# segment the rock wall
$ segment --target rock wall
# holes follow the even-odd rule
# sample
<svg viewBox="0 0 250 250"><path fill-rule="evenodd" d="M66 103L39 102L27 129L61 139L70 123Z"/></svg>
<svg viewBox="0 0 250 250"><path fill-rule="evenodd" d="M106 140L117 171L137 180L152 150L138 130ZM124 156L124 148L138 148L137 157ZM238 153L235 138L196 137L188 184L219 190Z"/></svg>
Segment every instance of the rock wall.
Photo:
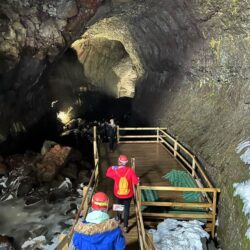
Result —
<svg viewBox="0 0 250 250"><path fill-rule="evenodd" d="M50 95L47 92L45 81L41 81L41 77L51 63L57 59L71 43L78 36L82 33L88 20L94 15L103 0L68 0L52 1L44 0L40 1L28 0L23 1L15 0L3 0L0 4L0 108L0 142L5 141L8 135L24 131L39 120L49 108Z"/></svg>
<svg viewBox="0 0 250 250"><path fill-rule="evenodd" d="M250 32L249 19L249 3L245 1L189 1L189 9L200 36L191 47L185 49L187 56L181 64L177 65L177 70L170 69L175 63L163 64L164 70L152 73L137 89L134 106L137 118L151 125L167 127L174 135L178 135L179 139L186 144L198 155L205 165L208 174L215 185L221 188L221 193L219 201L219 225L218 232L222 245L222 249L249 249L250 242L245 236L248 220L243 214L241 201L233 196L233 183L249 179L249 172L247 167L239 158L235 151L238 144L249 138L250 124L250 113L249 98L250 94L249 69L250 62L249 57L250 46L249 39ZM168 49L175 50L182 52L176 40ZM188 41L183 40L183 35L179 38L186 46ZM192 30L185 29L186 34L192 34ZM178 62L180 62L178 54L174 53ZM162 33L166 34L162 28Z"/></svg>

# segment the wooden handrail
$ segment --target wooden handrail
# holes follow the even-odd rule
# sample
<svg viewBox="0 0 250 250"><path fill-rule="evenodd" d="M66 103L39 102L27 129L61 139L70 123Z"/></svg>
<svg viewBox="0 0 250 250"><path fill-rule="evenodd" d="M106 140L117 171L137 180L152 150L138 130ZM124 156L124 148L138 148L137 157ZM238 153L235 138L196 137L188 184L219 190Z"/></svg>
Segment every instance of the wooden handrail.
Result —
<svg viewBox="0 0 250 250"><path fill-rule="evenodd" d="M131 135L121 136L120 134L119 138L157 138L157 135Z"/></svg>
<svg viewBox="0 0 250 250"><path fill-rule="evenodd" d="M166 128L151 127L131 127L123 128L119 127L119 130L156 130L161 129L159 130L166 129Z"/></svg>
<svg viewBox="0 0 250 250"><path fill-rule="evenodd" d="M194 219L208 219L212 221L211 226L211 230L212 238L214 238L215 234L216 211L217 199L217 194L221 190L217 188L197 188L183 187L161 186L139 186L138 189L141 194L141 190L148 190L169 191L173 191L182 192L189 191L205 193L213 193L213 197L212 202L210 199L208 203L200 202L172 202L150 201L145 201L141 202L141 206L147 206L170 207L176 207L193 208L198 209L196 208L206 209L203 214L201 214L192 210L192 214L187 213L183 212L178 214L169 212L170 213L156 213L142 212L142 216L148 217L167 218L171 218Z"/></svg>
<svg viewBox="0 0 250 250"><path fill-rule="evenodd" d="M197 161L195 155L194 155L187 149L175 138L166 131L163 131L168 129L164 128L153 127L151 128L142 128L138 127L130 128L122 128L118 127L117 132L117 138L119 138L119 143L154 143L159 142L163 144L165 144L173 151L174 157L181 160L184 164L185 162L184 167L188 167L191 171L192 172L192 176L198 178L198 173L195 171L199 171L201 176L204 180L206 183L208 187L212 188L213 186L204 172L202 168L198 162ZM151 130L156 131L156 135L120 135L119 131L153 131ZM143 141L134 141L128 140L130 141L121 140L124 139L132 139L149 138L156 138L156 141L152 140L148 141L143 140ZM178 153L178 149L180 149L189 157L191 162L189 162L179 151ZM173 145L171 145L167 140L166 142L166 138L170 139L172 141Z"/></svg>
<svg viewBox="0 0 250 250"><path fill-rule="evenodd" d="M90 187L94 186L95 187L98 180L99 174L99 156L97 148L97 143L96 138L97 140L96 133L96 127L94 127L93 130L93 144L94 162L95 166L90 179L87 187L84 187L83 192L83 196L81 204L76 215L75 220L72 227L70 231L67 235L63 236L56 248L56 250L62 250L66 247L65 246L70 244L72 238L74 233L74 229L82 213L84 219L85 219L88 211L89 210L89 206L88 202L89 196Z"/></svg>
<svg viewBox="0 0 250 250"><path fill-rule="evenodd" d="M166 131L168 129L156 127L152 128L119 128L118 126L117 136L119 139L118 143L131 143L135 144L144 143L160 143L167 146L168 151L179 161L184 168L188 169L193 178L197 181L198 188L174 187L165 187L149 186L151 187L141 186L139 191L138 197L140 205L163 206L173 206L194 207L194 206L208 209L212 210L212 215L207 215L209 218L212 216L212 237L214 237L215 229L214 231L215 225L216 210L215 212L216 205L216 201L217 193L220 192L220 189L214 188L197 159L195 155L183 145L175 138ZM174 191L184 191L201 192L203 196L207 199L208 203L178 203L166 202L168 203L141 202L141 189L151 190ZM155 135L149 134L151 135L120 135L119 131L156 131ZM211 199L207 193L213 193L213 202ZM137 140L140 139L149 139L151 138L156 138L156 140ZM181 216L179 215L175 217L181 218ZM173 216L168 214L168 217ZM191 215L187 215L191 218ZM186 214L182 214L183 216ZM201 215L197 215L198 217Z"/></svg>
<svg viewBox="0 0 250 250"><path fill-rule="evenodd" d="M220 189L218 188L199 188L185 187L181 187L165 186L140 186L140 190L151 190L174 191L180 191L178 192L185 191L202 192L220 192Z"/></svg>
<svg viewBox="0 0 250 250"><path fill-rule="evenodd" d="M183 161L184 161L187 166L191 169L195 168L197 166L199 170L200 171L202 176L205 180L207 183L209 187L213 187L211 183L208 179L199 163L197 161L195 155L194 155L187 149L181 144L173 137L171 136L166 132L160 129L160 132L169 138L174 142L175 141L177 142L177 146L183 150L192 160L192 166L178 151L177 154L181 159ZM166 142L168 145L169 146L173 149L171 144L170 144L167 142ZM164 138L160 138L164 141L165 141ZM193 166L193 160L195 164ZM193 174L195 174L195 169L194 172Z"/></svg>
<svg viewBox="0 0 250 250"><path fill-rule="evenodd" d="M137 186L133 185L135 209L137 222L138 234L139 241L141 250L149 250L153 248L149 248L148 244L146 240L146 234L145 232L143 220L141 210L141 204L139 192L139 183ZM134 171L135 171L135 158L132 158L131 160L131 164Z"/></svg>

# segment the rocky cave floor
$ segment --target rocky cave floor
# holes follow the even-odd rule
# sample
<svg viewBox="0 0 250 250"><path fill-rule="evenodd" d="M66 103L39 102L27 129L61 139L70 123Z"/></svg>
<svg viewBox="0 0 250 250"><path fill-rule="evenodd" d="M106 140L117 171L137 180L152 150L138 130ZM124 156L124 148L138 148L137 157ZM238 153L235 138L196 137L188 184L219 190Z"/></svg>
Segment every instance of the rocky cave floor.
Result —
<svg viewBox="0 0 250 250"><path fill-rule="evenodd" d="M71 226L78 207L81 202L83 186L88 184L93 164L92 159L92 155L93 125L99 125L99 131L102 132L104 124L93 122L86 122L80 118L71 120L63 129L60 135L62 144L49 140L45 140L41 149L39 152L29 150L24 153L12 154L4 156L0 156L0 200L1 204L0 211L2 215L0 219L0 243L9 245L10 248L13 243L15 249L32 249L32 246L23 247L23 243L30 238L32 239L41 235L45 235L46 239L42 239L42 244L50 244L54 237L58 238L58 234L66 230ZM67 141L71 146L66 147Z"/></svg>

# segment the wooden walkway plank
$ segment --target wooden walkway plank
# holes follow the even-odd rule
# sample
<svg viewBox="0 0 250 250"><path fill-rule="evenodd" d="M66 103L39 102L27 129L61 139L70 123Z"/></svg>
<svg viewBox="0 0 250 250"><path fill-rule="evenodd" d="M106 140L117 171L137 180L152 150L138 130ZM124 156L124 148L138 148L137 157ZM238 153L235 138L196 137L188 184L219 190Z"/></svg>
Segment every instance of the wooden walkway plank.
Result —
<svg viewBox="0 0 250 250"><path fill-rule="evenodd" d="M100 191L106 192L110 198L110 205L114 204L113 189L113 181L105 176L106 171L109 166L117 164L117 160L120 154L124 154L130 158L135 158L136 172L137 176L140 177L140 185L161 186L171 186L171 183L161 177L173 169L178 170L185 170L161 144L153 143L151 144L119 144L114 152L110 153L106 144L99 145L100 165L100 182L97 189ZM130 216L129 223L130 231L124 236L126 237L127 249L139 249L138 236L137 230L136 219L133 202L132 203L130 209ZM182 201L182 196L181 192L170 192L166 198L166 195L163 197L159 195L160 198L168 199L166 200L171 201ZM114 212L110 208L110 215L115 216Z"/></svg>

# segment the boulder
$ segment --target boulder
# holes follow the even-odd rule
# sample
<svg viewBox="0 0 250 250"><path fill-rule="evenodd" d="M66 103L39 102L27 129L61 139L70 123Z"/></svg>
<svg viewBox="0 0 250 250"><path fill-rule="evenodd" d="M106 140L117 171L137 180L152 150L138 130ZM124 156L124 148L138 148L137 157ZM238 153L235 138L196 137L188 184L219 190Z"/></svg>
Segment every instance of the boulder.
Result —
<svg viewBox="0 0 250 250"><path fill-rule="evenodd" d="M36 165L36 169L35 169L38 180L42 182L49 182L53 180L61 167L63 167L66 163L68 159L68 156L71 150L71 148L69 147L65 147L61 146L58 144L55 145L50 149Z"/></svg>
<svg viewBox="0 0 250 250"><path fill-rule="evenodd" d="M43 163L37 163L36 167L37 165L36 171L38 180L42 182L49 182L53 180L56 175L57 171L57 166L55 162L45 161L41 162Z"/></svg>

